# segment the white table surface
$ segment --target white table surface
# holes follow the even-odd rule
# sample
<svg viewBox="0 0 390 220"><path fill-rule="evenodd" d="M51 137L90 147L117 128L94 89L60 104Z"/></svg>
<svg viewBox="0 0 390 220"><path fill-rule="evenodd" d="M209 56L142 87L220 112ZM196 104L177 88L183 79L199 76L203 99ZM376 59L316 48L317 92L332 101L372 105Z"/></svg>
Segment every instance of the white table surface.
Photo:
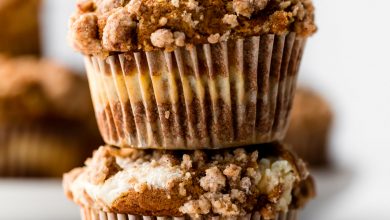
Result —
<svg viewBox="0 0 390 220"><path fill-rule="evenodd" d="M77 206L66 199L62 190L61 181L59 180L6 180L2 179L0 182L0 220L25 220L29 219L34 220L73 220L80 219Z"/></svg>

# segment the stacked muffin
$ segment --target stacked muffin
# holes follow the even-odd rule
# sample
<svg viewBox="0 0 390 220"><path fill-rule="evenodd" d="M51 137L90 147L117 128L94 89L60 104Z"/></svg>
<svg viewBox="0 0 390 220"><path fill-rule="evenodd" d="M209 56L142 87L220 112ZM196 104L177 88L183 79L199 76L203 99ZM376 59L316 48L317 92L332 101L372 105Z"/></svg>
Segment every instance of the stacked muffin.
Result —
<svg viewBox="0 0 390 220"><path fill-rule="evenodd" d="M107 145L100 147L86 163L85 167L75 169L64 176L64 188L67 196L81 207L83 219L91 219L176 218L180 219L189 218L297 219L296 212L314 195L313 182L302 161L283 148L283 144L276 142L284 138L295 91L297 75L306 38L316 31L313 19L314 8L309 0L284 1L280 0L212 0L153 1L147 0L113 1L82 0L77 5L77 11L70 21L70 38L75 49L84 54L96 116L101 133Z"/></svg>

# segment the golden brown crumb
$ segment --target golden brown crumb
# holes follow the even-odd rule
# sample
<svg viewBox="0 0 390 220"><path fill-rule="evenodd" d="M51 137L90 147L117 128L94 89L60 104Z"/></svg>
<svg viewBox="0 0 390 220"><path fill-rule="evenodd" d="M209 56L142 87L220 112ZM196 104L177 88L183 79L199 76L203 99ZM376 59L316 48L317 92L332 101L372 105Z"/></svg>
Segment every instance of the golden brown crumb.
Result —
<svg viewBox="0 0 390 220"><path fill-rule="evenodd" d="M88 160L86 164L88 168L87 168L86 172L88 173L89 179L90 182L96 185L102 184L106 180L111 176L114 175L122 169L116 162L116 159L114 155L110 152L112 150L109 148L99 148L94 154L93 158L90 160Z"/></svg>
<svg viewBox="0 0 390 220"><path fill-rule="evenodd" d="M216 33L218 34L213 34L208 37L207 39L210 44L214 44L218 43L220 38L220 34Z"/></svg>
<svg viewBox="0 0 390 220"><path fill-rule="evenodd" d="M173 44L175 40L174 41L174 36L172 32L170 30L166 29L159 29L152 33L150 38L153 46L160 47L158 48L163 48L168 47L166 48L172 47Z"/></svg>
<svg viewBox="0 0 390 220"><path fill-rule="evenodd" d="M240 178L241 170L242 168L234 164L229 164L231 165L227 166L223 172L224 175L230 178L234 181L238 180L239 176Z"/></svg>
<svg viewBox="0 0 390 220"><path fill-rule="evenodd" d="M219 169L219 168L215 166L211 168L210 168L205 171L206 172L206 176L201 178L200 181L200 185L204 190L212 192L216 192L221 190L226 184L226 179L225 177Z"/></svg>
<svg viewBox="0 0 390 220"><path fill-rule="evenodd" d="M233 28L239 25L238 21L237 20L237 16L233 14L225 14L223 18L223 23L227 24L231 26Z"/></svg>
<svg viewBox="0 0 390 220"><path fill-rule="evenodd" d="M128 51L133 49L133 41L132 37L131 37L136 30L137 23L131 19L131 14L125 10L119 10L108 17L106 25L103 32L103 38L102 40L103 46L109 50L118 51Z"/></svg>

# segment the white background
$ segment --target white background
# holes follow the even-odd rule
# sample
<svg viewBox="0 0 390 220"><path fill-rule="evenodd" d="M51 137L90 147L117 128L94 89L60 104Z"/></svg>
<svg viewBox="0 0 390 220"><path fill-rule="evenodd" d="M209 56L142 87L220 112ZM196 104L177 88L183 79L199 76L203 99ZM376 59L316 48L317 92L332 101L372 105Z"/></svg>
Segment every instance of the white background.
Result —
<svg viewBox="0 0 390 220"><path fill-rule="evenodd" d="M314 0L317 9L316 16L319 32L309 40L301 69L301 83L312 86L326 96L334 107L336 114L336 121L332 143L332 154L335 164L335 172L329 175L329 171L319 175L318 181L320 196L308 206L303 216L305 220L390 220L390 56L390 0ZM41 202L39 198L35 199L36 203L30 209L26 209L32 198L24 195L34 195L33 191L16 195L8 192L23 193L18 190L19 185L8 183L0 185L0 195L10 196L0 206L0 219L27 219L44 219L43 213L51 214L46 219L53 219L53 215L60 213L62 217L57 219L68 219L77 215L77 209L65 201L57 181L50 186L35 184L36 194L43 193L41 198L49 198L52 207L47 209L47 202ZM66 32L67 18L73 9L75 0L46 0L44 19L44 38L46 55L60 60L78 70L82 70L82 58L71 51L66 42ZM18 212L25 205L24 210L34 209L35 211Z"/></svg>
<svg viewBox="0 0 390 220"><path fill-rule="evenodd" d="M309 42L301 70L301 81L312 84L321 90L333 104L337 114L337 120L332 147L335 160L339 166L352 172L353 176L350 184L343 190L326 202L319 204L323 209L316 208L316 213L311 214L312 218L318 220L324 219L341 220L390 219L390 76L390 19L389 15L390 1L386 0L371 0L367 1L357 0L314 0L317 7L317 20L319 31Z"/></svg>

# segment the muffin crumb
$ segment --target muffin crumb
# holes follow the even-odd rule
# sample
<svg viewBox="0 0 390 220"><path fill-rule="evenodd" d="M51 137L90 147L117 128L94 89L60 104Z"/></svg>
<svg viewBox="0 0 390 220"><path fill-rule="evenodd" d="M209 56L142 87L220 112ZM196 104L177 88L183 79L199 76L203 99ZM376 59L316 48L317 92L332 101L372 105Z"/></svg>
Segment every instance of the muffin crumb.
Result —
<svg viewBox="0 0 390 220"><path fill-rule="evenodd" d="M132 50L131 46L133 45L132 40L132 36L135 31L137 25L131 18L130 13L125 10L120 10L108 17L105 28L104 28L102 41L104 48L108 50L125 51Z"/></svg>
<svg viewBox="0 0 390 220"><path fill-rule="evenodd" d="M230 195L226 194L216 193L218 194L207 193L204 197L208 198L211 204L213 212L217 214L219 214L223 216L238 216L240 212L240 211L236 204L233 204Z"/></svg>
<svg viewBox="0 0 390 220"><path fill-rule="evenodd" d="M240 178L241 170L242 168L234 164L230 164L223 172L223 174L230 178L234 181L238 180Z"/></svg>
<svg viewBox="0 0 390 220"><path fill-rule="evenodd" d="M95 150L94 156L92 159L86 162L87 164L88 169L87 171L90 182L97 185L102 183L110 177L114 175L118 172L122 170L122 168L116 163L116 159L112 154L110 151L110 148L100 147L96 152Z"/></svg>
<svg viewBox="0 0 390 220"><path fill-rule="evenodd" d="M198 4L199 6L199 4L200 3L194 0L188 0L187 5L187 7L191 10L199 10Z"/></svg>
<svg viewBox="0 0 390 220"><path fill-rule="evenodd" d="M159 21L159 25L161 26L165 26L167 24L168 20L166 17L161 17Z"/></svg>
<svg viewBox="0 0 390 220"><path fill-rule="evenodd" d="M251 181L249 177L245 177L241 179L240 184L241 189L248 193L250 190L251 185L252 185Z"/></svg>
<svg viewBox="0 0 390 220"><path fill-rule="evenodd" d="M179 47L181 47L185 46L185 34L183 32L179 32L177 31L175 32L174 33L175 45Z"/></svg>
<svg viewBox="0 0 390 220"><path fill-rule="evenodd" d="M233 200L236 200L240 202L240 203L244 203L246 199L246 195L245 192L241 191L237 189L232 189L231 191L231 195L230 195Z"/></svg>
<svg viewBox="0 0 390 220"><path fill-rule="evenodd" d="M183 160L181 164L181 168L185 170L190 170L192 167L192 161L189 155L185 154L184 156L183 154Z"/></svg>
<svg viewBox="0 0 390 220"><path fill-rule="evenodd" d="M175 41L174 38L173 34L170 30L166 29L159 29L152 33L150 38L153 45L160 48L168 47L172 47L173 42Z"/></svg>
<svg viewBox="0 0 390 220"><path fill-rule="evenodd" d="M223 23L230 25L230 27L234 28L234 27L238 26L237 16L233 14L225 14L223 18Z"/></svg>
<svg viewBox="0 0 390 220"><path fill-rule="evenodd" d="M180 6L180 0L171 0L171 3L174 7L179 8Z"/></svg>
<svg viewBox="0 0 390 220"><path fill-rule="evenodd" d="M201 196L200 199L196 200L192 200L186 203L181 207L179 208L180 212L188 214L191 216L195 216L197 217L202 214L204 215L209 213L211 208L211 205L208 199L203 196Z"/></svg>
<svg viewBox="0 0 390 220"><path fill-rule="evenodd" d="M99 36L97 35L98 31L98 27L97 24L98 20L97 16L92 13L86 13L77 18L74 22L71 23L71 28L70 37L72 38L73 46L78 50L84 51L82 50L90 51L93 53L99 53L102 51L102 47L100 43Z"/></svg>
<svg viewBox="0 0 390 220"><path fill-rule="evenodd" d="M226 179L225 177L219 169L219 168L215 166L206 170L206 176L201 178L200 181L200 185L204 190L212 192L216 192L221 190L221 189L225 187L226 183Z"/></svg>
<svg viewBox="0 0 390 220"><path fill-rule="evenodd" d="M215 34L211 35L207 38L209 43L211 44L215 44L219 42L220 36L220 34L216 33L218 34Z"/></svg>

